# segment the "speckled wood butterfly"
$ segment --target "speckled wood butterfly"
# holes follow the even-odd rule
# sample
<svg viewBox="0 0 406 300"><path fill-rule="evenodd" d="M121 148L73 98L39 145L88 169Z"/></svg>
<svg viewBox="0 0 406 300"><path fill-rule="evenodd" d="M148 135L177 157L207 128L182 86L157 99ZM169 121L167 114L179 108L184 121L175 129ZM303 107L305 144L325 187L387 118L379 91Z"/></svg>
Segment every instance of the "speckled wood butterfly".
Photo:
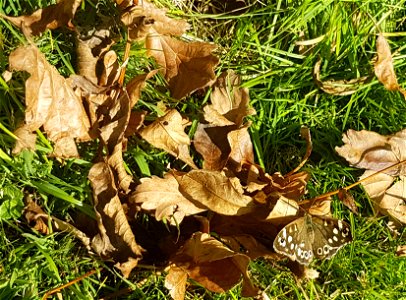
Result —
<svg viewBox="0 0 406 300"><path fill-rule="evenodd" d="M349 224L337 219L316 217L306 213L304 216L297 219L285 226L277 235L273 243L274 250L278 253L288 256L290 259L298 261L300 264L307 265L312 261L314 257L321 259L329 259L334 256L339 249L348 243L352 241L352 238Z"/></svg>

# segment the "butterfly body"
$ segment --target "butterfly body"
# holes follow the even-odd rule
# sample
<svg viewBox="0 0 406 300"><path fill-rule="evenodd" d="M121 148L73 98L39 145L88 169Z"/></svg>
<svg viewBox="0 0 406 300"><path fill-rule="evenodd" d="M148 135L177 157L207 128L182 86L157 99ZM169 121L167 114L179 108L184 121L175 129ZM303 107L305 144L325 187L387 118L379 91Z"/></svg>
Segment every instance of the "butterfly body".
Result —
<svg viewBox="0 0 406 300"><path fill-rule="evenodd" d="M329 218L322 218L305 214L304 216L297 219L285 226L277 235L274 241L273 245L276 252L288 256L290 259L298 261L300 264L307 265L312 261L314 257L321 259L329 259L334 256L339 249L351 241L352 239L349 225L341 220Z"/></svg>

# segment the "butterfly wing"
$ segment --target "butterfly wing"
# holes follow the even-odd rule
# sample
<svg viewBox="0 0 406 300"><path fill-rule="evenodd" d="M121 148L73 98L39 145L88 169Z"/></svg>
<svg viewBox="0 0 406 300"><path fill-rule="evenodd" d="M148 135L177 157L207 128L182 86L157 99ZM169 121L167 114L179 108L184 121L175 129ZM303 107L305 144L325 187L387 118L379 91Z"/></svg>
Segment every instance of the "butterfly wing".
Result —
<svg viewBox="0 0 406 300"><path fill-rule="evenodd" d="M342 220L326 218L313 217L312 220L314 230L314 234L313 251L316 258L323 259L329 259L335 255L340 248L352 241L352 238L350 229L350 225L343 221Z"/></svg>
<svg viewBox="0 0 406 300"><path fill-rule="evenodd" d="M314 233L311 227L305 225L308 223L308 215L303 217L299 218L285 226L277 235L274 241L273 245L276 252L284 255L289 257L293 261L297 260L300 264L308 265L313 258L312 244L313 242Z"/></svg>

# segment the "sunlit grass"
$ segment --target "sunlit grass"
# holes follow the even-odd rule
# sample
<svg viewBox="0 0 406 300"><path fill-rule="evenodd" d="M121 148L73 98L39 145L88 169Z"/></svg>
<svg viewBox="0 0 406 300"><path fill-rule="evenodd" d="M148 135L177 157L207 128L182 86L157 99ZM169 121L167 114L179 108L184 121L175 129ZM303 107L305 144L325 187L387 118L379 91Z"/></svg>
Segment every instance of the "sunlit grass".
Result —
<svg viewBox="0 0 406 300"><path fill-rule="evenodd" d="M308 187L310 198L356 181L361 172L351 167L335 153L334 147L341 145L341 135L348 129L365 129L387 134L397 132L406 126L406 102L400 93L386 91L373 75L372 61L375 55L375 37L378 32L391 32L389 39L394 54L394 64L400 85L406 87L406 49L405 1L263 1L246 1L249 8L232 12L219 12L219 1L177 1L161 0L156 2L169 9L170 14L188 19L191 24L190 37L218 44L217 52L220 57L218 73L231 68L243 76L243 85L250 89L251 102L257 111L250 129L257 161L269 172L287 173L299 163L305 152L306 145L299 135L300 126L306 125L311 129L314 147L313 153L304 169L313 175ZM262 260L252 263L251 270L255 282L272 299L406 299L406 260L395 256L396 246L406 243L404 228L396 238L387 227L388 219L376 216L368 199L359 187L353 191L360 210L360 216L354 216L336 200L333 205L335 215L350 221L355 241L343 248L332 260L311 264L321 273L319 278L309 282L298 282L282 263ZM127 282L111 268L86 252L72 237L58 232L45 237L33 231L21 218L0 221L0 299L37 299L53 288L74 279L92 269L105 268L96 274L62 291L63 299L95 299L129 287L136 289L131 293L123 294L119 299L169 299L168 293L163 284L163 277L147 271L137 272ZM34 194L49 214L68 220L76 210L91 213L90 190L86 176L94 156L95 144L80 145L82 160L72 160L62 163L47 156L51 149L45 137L38 138L36 154L26 152L15 158L11 155L14 139L11 133L23 118L25 74L15 74L12 81L0 83L0 192L10 185ZM64 76L72 74L75 68L74 45L70 31L59 30L45 33L34 41ZM129 141L129 149L125 156L125 160L137 179L148 175L162 175L172 158L134 139ZM321 72L322 79L350 79L371 75L371 81L350 96L338 96L326 94L319 89L313 79L313 67L318 59L322 59ZM158 100L188 113L193 121L202 105L204 95L195 95L179 103L174 103L154 85L149 83L139 105L155 105ZM26 40L23 35L6 21L0 20L0 74L7 68L7 55ZM50 1L1 0L0 12L12 15L31 12L38 7L47 5ZM224 295L216 295L196 286L188 291L187 299L239 299L240 286ZM127 74L138 74L140 65L153 63L144 57L140 61L130 60ZM134 45L132 50L134 54L143 52L141 45ZM90 5L86 0L84 8Z"/></svg>

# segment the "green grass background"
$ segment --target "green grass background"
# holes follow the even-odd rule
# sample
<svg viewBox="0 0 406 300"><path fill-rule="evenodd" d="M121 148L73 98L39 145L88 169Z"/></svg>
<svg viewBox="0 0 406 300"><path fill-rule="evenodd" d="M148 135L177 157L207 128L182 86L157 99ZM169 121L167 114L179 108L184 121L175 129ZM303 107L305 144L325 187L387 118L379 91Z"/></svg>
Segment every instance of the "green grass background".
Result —
<svg viewBox="0 0 406 300"><path fill-rule="evenodd" d="M250 89L251 102L257 111L250 130L257 160L269 173L278 171L286 173L298 164L305 151L305 143L299 136L300 126L307 125L311 130L314 147L311 158L303 169L311 173L308 196L312 197L354 182L363 171L352 168L334 152L334 147L341 145L341 135L348 129L367 129L383 134L394 133L404 128L406 123L406 101L400 93L388 91L374 78L350 96L333 96L320 91L313 80L312 71L317 60L322 58L321 73L323 79L350 79L373 74L376 34L380 31L387 34L394 56L394 65L400 85L405 88L406 78L406 16L405 1L337 1L329 0L309 1L245 1L246 8L232 12L224 12L222 1L181 1L159 0L156 5L168 8L171 15L187 19L192 25L189 37L217 43L220 60L218 73L231 68L243 76L243 85ZM12 133L24 116L24 81L28 74L16 73L8 83L0 76L0 299L39 299L48 290L74 279L90 270L101 267L105 270L61 291L63 299L97 299L121 289L132 288L133 292L122 295L118 299L170 299L163 285L164 277L141 267L127 281L112 267L87 253L73 237L60 232L43 236L30 229L21 216L23 189L36 195L46 212L69 221L78 209L91 215L91 193L86 176L96 149L96 143L80 144L81 159L72 159L63 163L47 156L53 148L39 131L36 153L24 152L15 158L10 154L15 140ZM354 242L344 248L330 261L315 262L312 266L320 272L319 279L298 283L283 264L262 260L251 263L253 281L272 299L406 299L406 259L395 255L396 246L406 243L404 228L396 238L387 227L388 218L376 216L367 197L359 187L353 190L361 214L355 217L335 199L333 206L335 216L349 220L353 230ZM162 175L168 165L183 166L161 151L156 150L134 138L130 142L124 159L135 178L151 175ZM64 76L74 73L76 57L72 33L64 29L46 32L34 41ZM155 111L158 100L181 111L196 122L204 101L204 95L197 94L176 103L161 89L162 79L156 78L148 83L139 104L141 108ZM0 19L0 73L7 69L9 52L25 42L23 35L6 21ZM48 5L51 1L0 0L0 12L9 15L20 15ZM153 62L145 57L142 45L133 44L127 79L153 66ZM214 294L192 285L187 292L187 299L240 299L238 286L224 295ZM81 22L95 22L87 11L95 11L95 4L85 0L77 13L82 16ZM103 0L97 5L101 12L115 14L108 0ZM300 50L295 41L318 39L318 42ZM121 56L125 45L122 40L113 47Z"/></svg>

